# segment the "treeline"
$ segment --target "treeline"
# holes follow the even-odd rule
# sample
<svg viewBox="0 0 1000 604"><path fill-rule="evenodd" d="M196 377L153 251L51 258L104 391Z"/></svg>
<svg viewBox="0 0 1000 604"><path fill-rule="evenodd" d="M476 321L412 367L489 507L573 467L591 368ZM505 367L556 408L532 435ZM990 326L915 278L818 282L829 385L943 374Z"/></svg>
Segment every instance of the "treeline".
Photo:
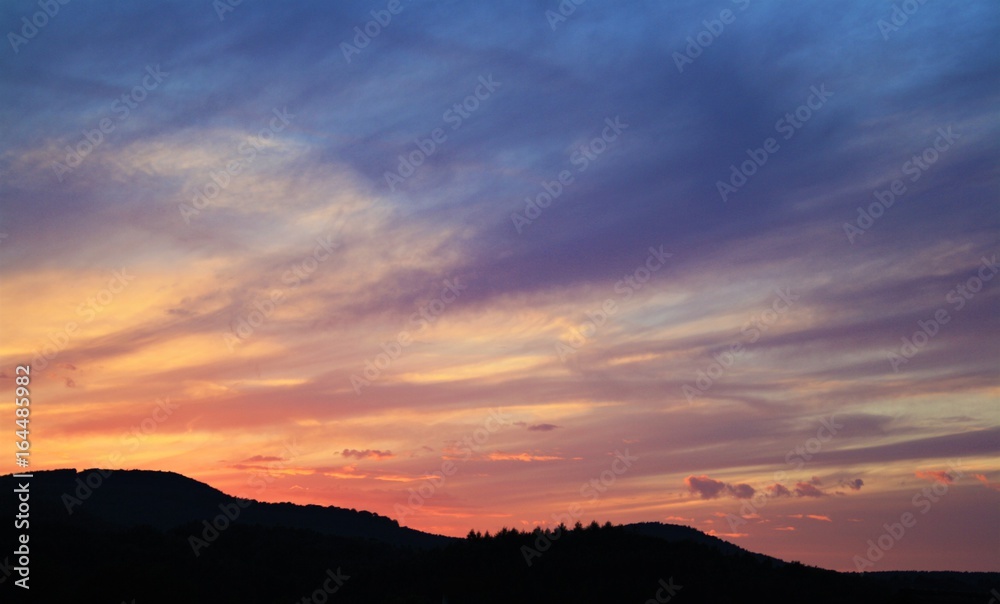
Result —
<svg viewBox="0 0 1000 604"><path fill-rule="evenodd" d="M233 602L260 603L322 602L437 603L582 602L586 603L717 602L746 600L752 593L763 601L885 603L923 602L863 576L842 574L795 564L777 565L749 554L726 555L711 546L687 541L673 542L633 533L621 526L591 524L526 531L505 528L493 534L471 531L467 537L433 549L410 549L367 539L336 537L311 531L235 523L197 557L193 556L187 539L199 526L191 524L164 531L146 527L117 530L92 530L75 526L40 526L37 530L37 554L33 559L33 601L57 601L117 603ZM8 581L1 585L3 602L19 602Z"/></svg>

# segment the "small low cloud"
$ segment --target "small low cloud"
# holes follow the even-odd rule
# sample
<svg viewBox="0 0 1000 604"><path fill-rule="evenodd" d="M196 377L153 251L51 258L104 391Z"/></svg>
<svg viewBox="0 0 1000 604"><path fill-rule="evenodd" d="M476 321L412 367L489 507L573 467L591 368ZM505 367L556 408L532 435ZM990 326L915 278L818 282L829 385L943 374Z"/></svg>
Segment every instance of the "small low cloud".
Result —
<svg viewBox="0 0 1000 604"><path fill-rule="evenodd" d="M254 463L273 462L284 461L284 459L277 456L272 456L256 455L249 458L242 460L243 463Z"/></svg>
<svg viewBox="0 0 1000 604"><path fill-rule="evenodd" d="M343 457L358 459L372 458L379 459L394 457L390 450L384 451L368 449L362 450L348 449L344 449L341 453Z"/></svg>
<svg viewBox="0 0 1000 604"><path fill-rule="evenodd" d="M713 529L713 530L708 531L707 535L723 538L740 538L749 536L749 533L722 533L718 532Z"/></svg>
<svg viewBox="0 0 1000 604"><path fill-rule="evenodd" d="M554 430L560 427L556 425L547 423L542 423L528 426L527 429L530 431L541 431L545 432Z"/></svg>
<svg viewBox="0 0 1000 604"><path fill-rule="evenodd" d="M787 516L790 518L803 519L809 519L826 522L832 522L832 519L828 516L824 515L806 514L796 514Z"/></svg>
<svg viewBox="0 0 1000 604"><path fill-rule="evenodd" d="M702 499L713 499L718 497L724 492L726 484L724 482L712 479L706 475L692 476L685 477L685 483L690 492L696 494Z"/></svg>
<svg viewBox="0 0 1000 604"><path fill-rule="evenodd" d="M564 458L560 456L540 454L529 452L514 453L498 452L493 452L486 457L491 461L517 461L526 462L549 461L563 460Z"/></svg>
<svg viewBox="0 0 1000 604"><path fill-rule="evenodd" d="M736 484L730 484L717 480L711 478L706 475L696 476L692 475L685 478L685 484L690 492L705 500L717 498L725 494L737 499L748 499L752 497L756 491L751 485L742 483Z"/></svg>
<svg viewBox="0 0 1000 604"><path fill-rule="evenodd" d="M741 484L727 485L727 492L736 499L749 499L755 494L756 490L751 485L742 483Z"/></svg>
<svg viewBox="0 0 1000 604"><path fill-rule="evenodd" d="M826 494L820 490L813 484L810 482L798 482L795 486L794 492L796 496L803 497L820 498L826 496Z"/></svg>
<svg viewBox="0 0 1000 604"><path fill-rule="evenodd" d="M512 425L519 427L525 428L530 431L541 431L545 432L554 430L561 427L557 425L548 423L534 424L529 424L523 421L515 421Z"/></svg>
<svg viewBox="0 0 1000 604"><path fill-rule="evenodd" d="M915 472L915 477L943 484L950 484L954 482L954 478L946 471L940 470L936 470L932 471L919 471Z"/></svg>
<svg viewBox="0 0 1000 604"><path fill-rule="evenodd" d="M855 478L857 479L842 482L841 485L849 488L852 490L857 491L861 490L862 486L864 485L864 481L859 478Z"/></svg>
<svg viewBox="0 0 1000 604"><path fill-rule="evenodd" d="M982 483L988 488L994 490L1000 491L1000 483L990 482L988 478L983 474L978 473L973 475L974 478Z"/></svg>
<svg viewBox="0 0 1000 604"><path fill-rule="evenodd" d="M770 493L772 497L788 497L792 496L792 494L787 487L779 483L776 483L767 488Z"/></svg>

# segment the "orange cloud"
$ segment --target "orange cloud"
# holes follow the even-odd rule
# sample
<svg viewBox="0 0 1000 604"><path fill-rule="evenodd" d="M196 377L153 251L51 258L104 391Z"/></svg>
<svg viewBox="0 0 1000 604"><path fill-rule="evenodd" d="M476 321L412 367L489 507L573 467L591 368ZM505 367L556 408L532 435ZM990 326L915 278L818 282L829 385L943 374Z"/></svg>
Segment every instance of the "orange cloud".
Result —
<svg viewBox="0 0 1000 604"><path fill-rule="evenodd" d="M254 463L273 462L286 461L282 458L277 456L272 456L256 455L249 458L243 460L243 463Z"/></svg>
<svg viewBox="0 0 1000 604"><path fill-rule="evenodd" d="M714 529L707 532L708 535L719 537L732 538L740 538L749 536L749 533L718 533Z"/></svg>
<svg viewBox="0 0 1000 604"><path fill-rule="evenodd" d="M994 490L1000 491L1000 483L991 483L988 479L984 474L973 474L974 478L975 478L981 482L988 488Z"/></svg>
<svg viewBox="0 0 1000 604"><path fill-rule="evenodd" d="M526 462L539 461L546 461L563 460L563 457L550 455L538 455L526 452L520 453L514 453L492 452L486 458L492 461L505 461L509 460Z"/></svg>
<svg viewBox="0 0 1000 604"><path fill-rule="evenodd" d="M915 476L918 478L929 480L933 482L938 482L942 484L950 484L954 482L954 478L946 471L919 471L915 472Z"/></svg>

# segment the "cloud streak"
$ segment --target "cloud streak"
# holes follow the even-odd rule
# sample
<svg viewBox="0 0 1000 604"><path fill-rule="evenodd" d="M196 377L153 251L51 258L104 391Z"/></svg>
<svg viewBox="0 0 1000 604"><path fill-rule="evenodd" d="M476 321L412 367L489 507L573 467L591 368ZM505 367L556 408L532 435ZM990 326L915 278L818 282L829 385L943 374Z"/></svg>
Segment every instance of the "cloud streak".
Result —
<svg viewBox="0 0 1000 604"><path fill-rule="evenodd" d="M996 169L1000 15L992 4L956 11L930 3L886 41L878 31L879 10L864 2L780 7L754 3L682 73L672 57L712 13L697 3L665 3L609 12L580 9L554 32L536 2L450 7L414 2L349 63L341 46L372 9L360 1L309 1L290 6L243 3L221 21L206 3L162 2L66 11L31 43L0 56L0 119L6 128L0 150L0 273L4 285L0 360L6 368L30 361L48 415L39 467L102 466L128 433L128 466L179 471L246 496L246 473L283 463L264 496L272 500L344 505L390 514L411 487L452 461L459 468L411 525L458 535L538 518L607 470L608 453L627 444L641 459L588 510L601 522L680 517L774 553L791 543L808 563L837 566L822 520L788 531L718 528L709 514L766 499L768 513L880 519L893 495L903 496L953 458L968 458L985 478L1000 471L1000 433L995 420L998 344ZM973 569L991 552L965 524L982 511L996 481L968 478L948 483L955 515L940 514L934 543L947 543L948 526L974 544L955 563ZM770 137L780 146L724 204L716 186ZM52 169L109 115L116 125L62 181ZM147 65L169 74L119 121L115 103L143 83ZM158 397L181 405L153 431L140 429ZM445 278L467 286L442 312L421 315L440 296ZM823 86L834 94L799 121L794 112ZM0 9L13 22L38 8L29 0L15 0ZM350 382L371 360L380 376L358 394ZM389 187L384 174L421 155L411 175ZM650 248L671 252L669 262L644 277ZM843 228L881 209L883 213L851 241ZM899 568L916 568L927 560L902 544ZM953 144L929 161L940 128L955 133ZM820 419L834 415L843 427L821 442ZM899 179L905 187L890 207L873 209ZM798 296L780 316L774 306L776 289ZM492 431L484 423L498 406L511 421ZM556 345L582 338L587 343L562 360ZM123 267L136 277L116 293L111 280ZM682 388L699 380L711 386L690 402ZM294 435L304 452L289 456L280 443ZM895 368L887 355L909 349L914 353ZM612 141L609 122L628 124ZM481 77L501 84L486 96ZM513 214L531 218L519 233ZM950 39L947 53L927 41Z"/></svg>

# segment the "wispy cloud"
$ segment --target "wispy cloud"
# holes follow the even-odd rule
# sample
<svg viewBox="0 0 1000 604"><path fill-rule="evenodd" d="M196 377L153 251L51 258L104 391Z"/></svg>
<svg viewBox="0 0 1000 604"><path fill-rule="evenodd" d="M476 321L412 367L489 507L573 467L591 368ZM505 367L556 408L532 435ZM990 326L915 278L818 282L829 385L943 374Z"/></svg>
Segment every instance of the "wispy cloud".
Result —
<svg viewBox="0 0 1000 604"><path fill-rule="evenodd" d="M417 528L439 527L455 534L538 518L608 468L606 452L627 442L641 457L592 512L603 522L689 517L767 502L758 516L804 511L833 518L850 502L852 518L889 517L884 498L919 481L948 481L935 470L951 458L994 459L999 436L994 407L1000 324L995 172L1000 25L996 7L985 2L959 10L928 2L907 26L884 41L875 22L883 15L865 2L754 7L680 74L671 55L708 15L699 3L652 3L630 11L578 11L554 33L534 3L470 4L445 10L418 3L348 63L337 42L372 7L351 0L283 5L244 3L221 23L209 6L197 3L98 4L66 15L17 53L0 53L0 119L7 127L0 143L0 278L4 285L0 360L6 368L32 361L34 393L46 401L46 454L62 466L93 467L135 429L142 439L129 460L137 467L179 471L240 492L248 471L289 460L274 444L294 434L306 451L266 491L273 499L354 506L389 515L418 478L460 466L436 498L440 517L413 517ZM725 531L763 547L793 541L808 563L840 564L827 539L799 540L803 526L764 538L748 527ZM769 137L780 147L724 205L716 188ZM117 125L62 182L52 168L80 144L106 115ZM115 106L150 65L170 74L120 121ZM774 127L822 85L835 93L788 138ZM961 527L984 504L973 495L948 499L961 513L937 516L941 527ZM959 138L915 179L916 159L949 127ZM142 432L153 400L167 396L182 404L168 421ZM978 565L994 547L973 535L961 565ZM516 428L488 431L483 422L500 405ZM415 159L421 164L392 191L384 179ZM563 362L554 346L575 336L588 342ZM995 480L947 482L987 497ZM440 307L445 278L467 286L452 302ZM645 262L659 246L673 254L653 275ZM776 289L799 297L780 317L774 307ZM901 567L926 561L904 545L894 555ZM12 16L38 10L32 0L16 0L4 8ZM616 117L629 126L611 144L602 133ZM877 206L898 179L906 190L890 207ZM844 229L880 212L863 233L848 241ZM502 85L485 101L474 93L488 76ZM828 438L819 419L833 415L844 426ZM376 378L357 395L350 380L365 373ZM889 351L910 355L897 373L886 358ZM124 289L112 277L123 267L136 277ZM931 52L928 40L952 39L947 52ZM694 383L705 393L690 403L681 392ZM520 234L510 219L515 213L533 220ZM460 117L470 93L479 106Z"/></svg>

